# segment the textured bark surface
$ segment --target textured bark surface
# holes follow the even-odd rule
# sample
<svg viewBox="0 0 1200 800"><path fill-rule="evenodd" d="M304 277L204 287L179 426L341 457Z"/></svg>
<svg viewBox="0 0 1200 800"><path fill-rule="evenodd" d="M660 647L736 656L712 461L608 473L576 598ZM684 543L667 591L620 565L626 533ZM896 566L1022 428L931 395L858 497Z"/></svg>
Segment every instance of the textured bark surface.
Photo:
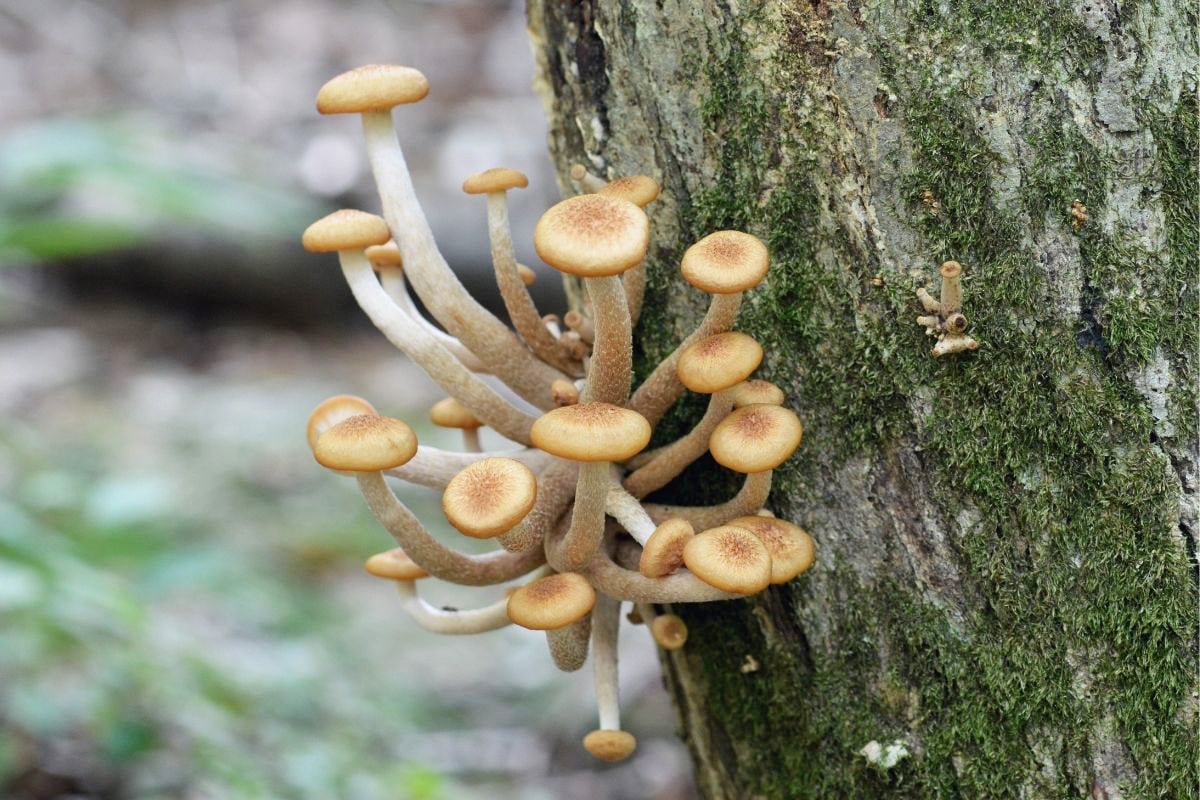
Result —
<svg viewBox="0 0 1200 800"><path fill-rule="evenodd" d="M1197 116L1193 6L1175 2L999 0L584 1L530 0L529 18L560 175L577 160L604 176L644 173L660 178L647 306L637 335L642 376L691 329L706 301L678 277L677 261L685 245L715 228L750 229L773 249L773 272L747 303L739 324L769 351L761 374L781 385L806 423L806 441L779 476L771 507L810 530L819 545L819 564L808 576L749 601L676 608L693 631L686 649L663 662L702 789L708 797L1193 797L1197 786L1196 583ZM946 258L965 266L965 308L980 350L935 362L916 318L915 287L937 288L936 268ZM661 494L677 500L721 500L737 481L705 461ZM664 424L661 439L679 432L702 413L702 400L684 400ZM1087 206L1084 224L1072 223L1075 200Z"/></svg>

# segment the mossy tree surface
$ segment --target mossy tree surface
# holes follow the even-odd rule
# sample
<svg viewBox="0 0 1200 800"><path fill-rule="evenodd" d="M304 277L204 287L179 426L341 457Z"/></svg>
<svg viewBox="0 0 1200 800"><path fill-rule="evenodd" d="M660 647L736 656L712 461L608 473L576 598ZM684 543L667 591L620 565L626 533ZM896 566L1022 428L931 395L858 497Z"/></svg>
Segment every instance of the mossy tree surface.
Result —
<svg viewBox="0 0 1200 800"><path fill-rule="evenodd" d="M565 3L531 0L529 18L560 173L576 161L607 177L645 172L662 180L665 196L650 209L655 226L649 297L638 333L642 374L692 328L706 301L677 274L683 247L714 228L745 228L769 242L775 262L766 283L751 295L738 323L768 350L761 374L782 386L806 423L806 441L780 474L770 505L814 534L820 559L812 573L751 600L677 608L693 631L686 650L663 661L703 791L711 798L869 797L1053 798L1192 797L1197 787L1196 612L1197 113L1193 6L1174 2L994 0L775 1L606 0ZM936 268L946 258L965 265L965 308L980 350L936 361L916 317L915 287L937 288ZM661 494L677 499L715 501L738 481L705 461ZM662 427L678 432L700 414L702 401L682 401ZM1073 222L1074 201L1086 206L1086 222ZM862 755L869 742L879 742L885 757Z"/></svg>

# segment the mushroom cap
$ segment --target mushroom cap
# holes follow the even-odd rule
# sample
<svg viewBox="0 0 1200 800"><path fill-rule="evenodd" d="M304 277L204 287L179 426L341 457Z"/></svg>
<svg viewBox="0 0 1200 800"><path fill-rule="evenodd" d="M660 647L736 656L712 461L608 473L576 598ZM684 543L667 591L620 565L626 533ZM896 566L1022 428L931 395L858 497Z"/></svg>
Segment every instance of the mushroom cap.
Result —
<svg viewBox="0 0 1200 800"><path fill-rule="evenodd" d="M302 234L302 246L310 252L320 253L363 249L370 246L385 244L391 237L386 222L379 216L358 210L343 209L334 212L311 224Z"/></svg>
<svg viewBox="0 0 1200 800"><path fill-rule="evenodd" d="M649 241L649 220L640 207L624 199L593 194L569 198L553 206L539 219L534 232L534 246L539 256L549 265L560 271L583 277L599 277L617 275L637 265L646 257Z"/></svg>
<svg viewBox="0 0 1200 800"><path fill-rule="evenodd" d="M760 364L763 358L763 349L753 338L743 333L730 331L713 335L694 343L682 352L677 363L677 375L682 385L695 392L710 394L735 386L747 378Z"/></svg>
<svg viewBox="0 0 1200 800"><path fill-rule="evenodd" d="M951 260L943 263L939 269L940 276L944 278L951 278L960 276L962 272L962 268L960 263L956 261Z"/></svg>
<svg viewBox="0 0 1200 800"><path fill-rule="evenodd" d="M367 400L353 395L343 394L329 397L317 405L310 414L307 421L306 434L310 449L315 449L318 438L331 427L353 416L362 415L379 415L376 410Z"/></svg>
<svg viewBox="0 0 1200 800"><path fill-rule="evenodd" d="M596 194L615 197L629 201L643 208L658 197L661 191L660 185L652 178L642 175L635 175L616 178L597 190Z"/></svg>
<svg viewBox="0 0 1200 800"><path fill-rule="evenodd" d="M694 527L684 518L671 518L658 525L647 540L643 548L639 563L639 571L644 577L657 578L665 576L677 570L683 563L683 549L694 536Z"/></svg>
<svg viewBox="0 0 1200 800"><path fill-rule="evenodd" d="M484 194L505 191L516 188L524 188L528 186L528 179L526 175L516 170L504 167L494 167L465 179L461 189L468 194Z"/></svg>
<svg viewBox="0 0 1200 800"><path fill-rule="evenodd" d="M567 406L577 404L580 399L580 394L578 389L572 381L561 379L555 379L551 385L551 396L556 406Z"/></svg>
<svg viewBox="0 0 1200 800"><path fill-rule="evenodd" d="M695 287L711 294L730 294L747 290L757 285L767 273L771 261L767 246L755 236L740 231L724 230L709 234L688 248L681 262L681 270L686 280Z"/></svg>
<svg viewBox="0 0 1200 800"><path fill-rule="evenodd" d="M455 398L449 397L435 403L432 407L430 413L430 420L437 426L446 428L469 429L475 429L481 427L482 423L468 407Z"/></svg>
<svg viewBox="0 0 1200 800"><path fill-rule="evenodd" d="M763 516L745 516L729 521L728 525L742 528L754 534L766 547L772 558L771 583L776 584L784 583L805 572L811 567L815 559L815 545L810 535L798 526L785 520Z"/></svg>
<svg viewBox="0 0 1200 800"><path fill-rule="evenodd" d="M650 631L657 644L665 650L672 651L681 649L687 641L688 635L688 629L686 623L678 616L674 614L660 614L649 624Z"/></svg>
<svg viewBox="0 0 1200 800"><path fill-rule="evenodd" d="M531 268L524 264L518 264L517 267L518 274L523 284L529 286L535 283L537 279L537 273Z"/></svg>
<svg viewBox="0 0 1200 800"><path fill-rule="evenodd" d="M417 438L411 428L401 420L369 414L361 414L343 420L320 435L313 452L317 462L332 469L356 472L375 472L399 466L409 461L417 452Z"/></svg>
<svg viewBox="0 0 1200 800"><path fill-rule="evenodd" d="M420 101L428 94L429 86L427 79L420 71L410 67L386 64L373 64L355 68L337 75L322 86L317 95L316 106L320 114L363 113L388 111L395 106Z"/></svg>
<svg viewBox="0 0 1200 800"><path fill-rule="evenodd" d="M583 738L583 746L591 755L600 760L608 762L619 762L629 757L636 749L637 741L633 734L622 730L601 730L593 730Z"/></svg>
<svg viewBox="0 0 1200 800"><path fill-rule="evenodd" d="M452 525L465 535L475 538L491 538L507 532L520 523L533 507L537 496L537 479L527 466L513 459L502 457L492 457L475 462L457 473L448 483L443 493L442 502L443 511Z"/></svg>
<svg viewBox="0 0 1200 800"><path fill-rule="evenodd" d="M414 562L401 548L395 548L370 556L365 563L365 570L370 574L377 577L394 580L415 580L428 577L428 573Z"/></svg>
<svg viewBox="0 0 1200 800"><path fill-rule="evenodd" d="M562 628L580 619L590 612L596 603L596 592L585 577L577 573L566 572L550 575L519 587L509 595L507 607L508 616L513 623L531 630L552 630Z"/></svg>
<svg viewBox="0 0 1200 800"><path fill-rule="evenodd" d="M380 245L373 245L366 248L365 253L366 257L377 270L386 267L402 267L403 263L401 254L398 245L393 241Z"/></svg>
<svg viewBox="0 0 1200 800"><path fill-rule="evenodd" d="M783 405L785 398L783 391L769 381L757 379L744 381L733 388L732 397L735 409L748 405L757 404Z"/></svg>
<svg viewBox="0 0 1200 800"><path fill-rule="evenodd" d="M727 525L707 530L697 535L686 544L683 555L685 564L689 570L704 582L726 592L746 595L756 593L770 584L772 566L771 557L765 545L752 533L742 528Z"/></svg>
<svg viewBox="0 0 1200 800"><path fill-rule="evenodd" d="M742 473L756 473L774 469L792 454L801 441L803 428L799 418L789 409L779 406L764 404L752 404L735 410L717 425L710 437L709 448L715 460L721 465Z"/></svg>
<svg viewBox="0 0 1200 800"><path fill-rule="evenodd" d="M529 435L534 446L561 458L583 462L624 461L642 450L650 440L651 429L647 420L637 412L611 404L599 402L585 402L552 409L534 421Z"/></svg>

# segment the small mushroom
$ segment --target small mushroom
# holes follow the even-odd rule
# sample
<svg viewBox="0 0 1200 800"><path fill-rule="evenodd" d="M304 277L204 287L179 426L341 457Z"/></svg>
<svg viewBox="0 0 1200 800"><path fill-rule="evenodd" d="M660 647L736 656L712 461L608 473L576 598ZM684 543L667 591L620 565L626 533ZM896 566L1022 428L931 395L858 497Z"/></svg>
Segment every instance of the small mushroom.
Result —
<svg viewBox="0 0 1200 800"><path fill-rule="evenodd" d="M753 534L742 528L730 526L722 526L699 533L686 544L683 555L684 563L691 572L705 582L723 591L745 595L754 594L766 588L770 584L772 564L770 553L762 542Z"/></svg>
<svg viewBox="0 0 1200 800"><path fill-rule="evenodd" d="M753 515L733 519L727 524L748 530L763 543L771 557L771 584L784 584L810 569L815 559L815 546L811 536L801 528L785 520L766 516Z"/></svg>
<svg viewBox="0 0 1200 800"><path fill-rule="evenodd" d="M439 427L460 429L462 432L464 451L478 453L482 451L478 430L483 424L469 408L451 396L439 401L431 408L430 418L434 425Z"/></svg>
<svg viewBox="0 0 1200 800"><path fill-rule="evenodd" d="M620 617L620 602L604 595L597 599L593 617L592 628L593 672L599 719L599 729L591 732L583 740L584 747L596 758L611 762L621 761L630 756L636 748L636 737L621 729L620 722L617 645Z"/></svg>
<svg viewBox="0 0 1200 800"><path fill-rule="evenodd" d="M533 508L537 497L537 480L528 467L516 460L502 457L492 457L476 462L463 470L450 481L442 495L442 506L448 521L463 534L473 538L486 539L504 535L520 524Z"/></svg>
<svg viewBox="0 0 1200 800"><path fill-rule="evenodd" d="M597 594L588 580L578 573L563 572L546 576L522 586L510 594L507 603L509 618L516 624L531 630L551 630L565 627L572 624L591 612L597 601Z"/></svg>

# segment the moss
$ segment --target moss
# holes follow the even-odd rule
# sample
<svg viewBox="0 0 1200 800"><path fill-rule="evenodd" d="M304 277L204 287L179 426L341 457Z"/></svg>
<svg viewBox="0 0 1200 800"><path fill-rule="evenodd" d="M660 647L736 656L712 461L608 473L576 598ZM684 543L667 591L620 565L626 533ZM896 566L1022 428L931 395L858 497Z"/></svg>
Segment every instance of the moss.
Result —
<svg viewBox="0 0 1200 800"><path fill-rule="evenodd" d="M719 169L711 187L693 197L683 221L693 237L719 227L747 227L769 240L773 271L738 320L774 354L765 375L784 384L808 424L807 443L778 481L774 502L794 514L837 465L853 455L883 463L899 447L918 451L951 542L969 613L959 621L895 576L863 585L858 572L834 559L821 565L836 597L819 599L836 613L817 624L804 579L756 601L683 610L703 648L693 667L702 670L713 727L727 737L740 797L952 797L1085 796L1092 790L1091 756L1108 729L1137 769L1125 797L1182 797L1197 784L1197 736L1183 714L1195 689L1194 586L1174 527L1180 487L1154 436L1154 423L1129 375L1161 351L1177 355L1173 407L1193 406L1197 307L1192 273L1196 244L1196 105L1189 96L1170 114L1145 120L1154 130L1171 262L1138 249L1124 230L1085 225L1078 235L1088 331L1056 317L1044 271L1024 242L1048 220L1065 228L1077 197L1100 216L1109 172L1105 155L1072 131L1064 102L1048 89L1030 101L1046 113L1028 137L1035 159L1024 166L1016 204L999 204L990 180L999 160L980 133L968 97L932 67L915 66L892 41L876 50L912 155L900 183L929 267L949 257L967 264L968 309L981 350L965 358L935 363L913 316L912 284L892 276L881 290L870 286L875 263L832 224L822 199L831 164L814 157L833 130L828 112L801 119L789 114L797 95L821 85L820 67L791 51L783 56L782 96L771 96L752 77L763 72L736 31L726 31L705 79L712 88L705 119L718 144ZM1036 3L919 3L911 37L936 29L947 52L968 38L1043 70L1070 61L1084 73L1100 52L1066 9ZM867 741L912 741L915 755L884 773L856 753ZM809 649L803 628L764 633L748 611L766 603L774 620L795 617L838 647ZM937 410L920 432L912 430L912 405L932 396ZM929 190L940 202L939 214L925 213L920 199ZM687 477L694 488L713 474L702 464ZM1035 20L1036 46L1013 39ZM979 519L965 531L953 523L964 510ZM692 406L678 410L673 426L699 415ZM761 664L758 673L740 671L747 653Z"/></svg>

